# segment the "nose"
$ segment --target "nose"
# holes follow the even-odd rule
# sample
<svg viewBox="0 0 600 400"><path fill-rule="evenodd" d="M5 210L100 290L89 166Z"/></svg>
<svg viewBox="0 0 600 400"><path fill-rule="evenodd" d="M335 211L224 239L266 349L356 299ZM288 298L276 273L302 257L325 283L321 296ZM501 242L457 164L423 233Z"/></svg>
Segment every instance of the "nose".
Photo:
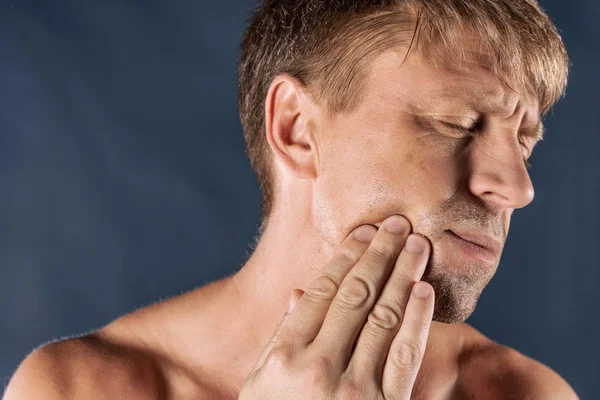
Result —
<svg viewBox="0 0 600 400"><path fill-rule="evenodd" d="M534 188L524 162L521 145L516 137L512 135L501 138L495 137L480 138L474 142L469 155L470 163L469 190L494 208L499 209L514 209L523 208L533 201L534 195Z"/></svg>

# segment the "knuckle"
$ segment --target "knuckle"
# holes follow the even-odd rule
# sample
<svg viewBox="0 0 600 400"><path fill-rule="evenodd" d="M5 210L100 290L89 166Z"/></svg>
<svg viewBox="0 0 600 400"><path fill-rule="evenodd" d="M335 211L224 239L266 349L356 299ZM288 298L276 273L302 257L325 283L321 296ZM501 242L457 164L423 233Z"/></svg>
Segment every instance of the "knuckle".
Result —
<svg viewBox="0 0 600 400"><path fill-rule="evenodd" d="M269 354L265 362L270 368L275 368L283 370L289 369L292 364L292 353L282 346L278 347L274 347Z"/></svg>
<svg viewBox="0 0 600 400"><path fill-rule="evenodd" d="M381 263L387 262L391 260L395 252L395 248L393 244L387 242L379 241L377 242L373 242L371 246L367 251L372 259L373 258L376 262Z"/></svg>
<svg viewBox="0 0 600 400"><path fill-rule="evenodd" d="M339 250L338 253L338 257L339 257L341 262L346 265L349 264L356 264L360 258L361 254L354 249L346 246L342 246Z"/></svg>
<svg viewBox="0 0 600 400"><path fill-rule="evenodd" d="M378 329L389 331L395 330L400 324L402 319L402 312L389 305L379 303L375 305L371 311L368 316L368 322L373 326Z"/></svg>
<svg viewBox="0 0 600 400"><path fill-rule="evenodd" d="M306 378L312 387L323 388L329 386L329 380L332 375L333 367L333 362L328 358L324 356L320 355L312 359L306 369Z"/></svg>
<svg viewBox="0 0 600 400"><path fill-rule="evenodd" d="M367 397L367 388L364 382L360 382L359 380L355 379L347 379L341 387L342 394L341 398L345 400L361 400L372 397Z"/></svg>
<svg viewBox="0 0 600 400"><path fill-rule="evenodd" d="M405 369L412 369L417 368L420 362L422 355L422 351L420 347L416 344L410 341L401 341L397 347L392 355L392 359L396 365L400 368Z"/></svg>
<svg viewBox="0 0 600 400"><path fill-rule="evenodd" d="M317 299L332 300L335 296L338 290L337 283L329 276L325 275L321 275L315 278L311 284L307 289L306 294L310 297L316 298Z"/></svg>
<svg viewBox="0 0 600 400"><path fill-rule="evenodd" d="M362 278L357 276L351 276L343 282L340 288L339 292L339 296L342 301L346 304L352 306L358 306L364 303L369 297L372 292L370 289L370 285Z"/></svg>
<svg viewBox="0 0 600 400"><path fill-rule="evenodd" d="M401 261L403 268L404 272L404 276L413 277L415 272L419 270L421 265L424 261L424 257L420 254L410 253L403 250L406 253L401 256Z"/></svg>

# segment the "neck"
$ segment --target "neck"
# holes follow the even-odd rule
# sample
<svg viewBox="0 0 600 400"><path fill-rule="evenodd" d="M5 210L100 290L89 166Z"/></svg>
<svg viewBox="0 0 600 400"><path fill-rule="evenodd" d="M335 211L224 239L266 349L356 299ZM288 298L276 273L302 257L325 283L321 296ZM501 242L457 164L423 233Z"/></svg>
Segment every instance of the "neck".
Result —
<svg viewBox="0 0 600 400"><path fill-rule="evenodd" d="M316 231L302 221L310 221L310 218L300 219L287 219L300 222L291 225L282 223L283 217L279 218L275 214L251 257L243 267L234 275L216 283L218 287L211 291L207 286L208 300L202 314L207 315L211 322L211 329L204 332L208 335L203 342L207 344L201 349L202 357L207 363L206 368L221 378L221 388L236 398L246 377L252 368L280 322L287 308L292 289L297 288L304 290L333 256L336 247L324 242ZM426 364L437 358L430 349L438 349L448 344L440 345L447 337L447 325L433 322L430 332L426 355L420 370L429 368ZM422 378L421 372L417 380Z"/></svg>

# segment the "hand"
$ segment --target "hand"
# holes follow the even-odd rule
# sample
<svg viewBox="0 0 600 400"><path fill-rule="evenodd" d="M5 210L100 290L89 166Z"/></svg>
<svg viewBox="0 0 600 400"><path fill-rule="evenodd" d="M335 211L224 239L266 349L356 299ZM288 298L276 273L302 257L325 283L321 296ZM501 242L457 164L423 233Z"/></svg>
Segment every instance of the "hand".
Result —
<svg viewBox="0 0 600 400"><path fill-rule="evenodd" d="M431 246L429 241L418 235L411 235L410 245L407 239L411 229L410 222L405 217L393 216L384 221L379 231L369 225L360 226L347 237L332 259L297 302L293 312L287 313L242 386L239 399L385 399L390 400L409 399L424 353L433 313L434 297L433 288L426 282L416 283L422 276L429 257ZM420 242L423 250L419 253L413 245Z"/></svg>

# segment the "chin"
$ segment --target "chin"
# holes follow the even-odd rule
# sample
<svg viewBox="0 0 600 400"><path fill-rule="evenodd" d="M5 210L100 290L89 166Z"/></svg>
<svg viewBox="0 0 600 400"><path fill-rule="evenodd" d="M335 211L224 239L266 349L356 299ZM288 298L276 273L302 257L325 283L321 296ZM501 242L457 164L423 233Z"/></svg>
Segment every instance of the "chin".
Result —
<svg viewBox="0 0 600 400"><path fill-rule="evenodd" d="M492 278L497 269L501 253L491 254L489 252L473 251L472 246L466 246L446 231L440 232L439 230L415 229L416 232L423 233L430 241L432 245L432 252L426 268L421 280L430 283L435 291L435 304L433 316L434 321L450 324L463 323L473 313L482 292ZM375 224L379 228L379 224Z"/></svg>
<svg viewBox="0 0 600 400"><path fill-rule="evenodd" d="M431 284L435 291L435 304L433 316L434 321L450 324L461 323L465 321L475 310L478 300L483 290L487 286L493 275L489 268L472 269L470 274L465 274L463 270L457 273L457 266L453 265L436 264L429 265L421 279Z"/></svg>
<svg viewBox="0 0 600 400"><path fill-rule="evenodd" d="M437 282L430 282L435 290L435 306L432 320L448 324L453 324L465 322L467 319L475 310L479 294L466 297L461 296L452 288L448 289L446 284L441 285Z"/></svg>
<svg viewBox="0 0 600 400"><path fill-rule="evenodd" d="M481 294L495 273L498 265L497 260L483 260L466 253L447 235L441 235L432 239L432 253L422 279L430 283L435 291L435 304L433 316L434 321L450 324L463 323L474 311Z"/></svg>

